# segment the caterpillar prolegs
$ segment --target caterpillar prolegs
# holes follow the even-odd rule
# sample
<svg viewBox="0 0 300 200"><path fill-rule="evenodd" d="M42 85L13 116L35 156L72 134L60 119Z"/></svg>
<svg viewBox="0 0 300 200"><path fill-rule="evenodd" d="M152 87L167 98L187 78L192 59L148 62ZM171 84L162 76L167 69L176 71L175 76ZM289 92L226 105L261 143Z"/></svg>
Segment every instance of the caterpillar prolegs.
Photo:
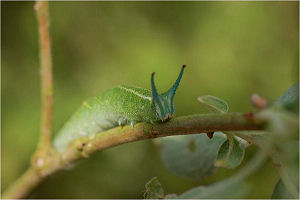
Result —
<svg viewBox="0 0 300 200"><path fill-rule="evenodd" d="M153 123L159 121L165 122L172 118L175 112L174 97L176 91L178 87L184 71L185 65L183 65L179 75L173 86L166 93L159 94L154 83L154 77L155 73L152 73L151 78L151 92L150 90L138 87L123 85L109 89L85 101L73 115L69 121L65 124L54 140L54 147L59 151L63 151L72 140L87 136L94 136L95 134L117 126L129 124L133 127L136 122L144 122Z"/></svg>

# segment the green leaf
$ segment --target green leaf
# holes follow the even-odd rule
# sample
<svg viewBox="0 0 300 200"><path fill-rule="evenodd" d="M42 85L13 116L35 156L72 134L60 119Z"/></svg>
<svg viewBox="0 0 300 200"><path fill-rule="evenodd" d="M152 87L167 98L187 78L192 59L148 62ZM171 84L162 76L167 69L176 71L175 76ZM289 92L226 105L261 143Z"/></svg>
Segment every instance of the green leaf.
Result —
<svg viewBox="0 0 300 200"><path fill-rule="evenodd" d="M200 180L209 175L215 170L214 163L217 157L217 154L221 145L226 139L225 135L220 132L216 132L211 140L204 134L198 134L183 136L173 136L159 139L159 143L161 148L161 157L165 167L175 174L181 176L191 178L196 180Z"/></svg>
<svg viewBox="0 0 300 200"><path fill-rule="evenodd" d="M277 183L275 187L272 195L272 199L292 199L293 197L288 191L286 187L282 181L281 178Z"/></svg>
<svg viewBox="0 0 300 200"><path fill-rule="evenodd" d="M299 82L298 82L295 84L290 88L281 96L274 102L274 105L278 105L281 106L287 110L291 111L295 113L299 113Z"/></svg>
<svg viewBox="0 0 300 200"><path fill-rule="evenodd" d="M157 199L164 198L164 191L157 177L153 177L150 181L146 183L145 188L146 186L146 190L144 196L147 199Z"/></svg>
<svg viewBox="0 0 300 200"><path fill-rule="evenodd" d="M215 162L215 166L220 167L228 168L232 169L238 166L242 161L244 157L245 149L245 148L244 144L240 143L236 138L231 136L230 138L223 143L218 153L217 161Z"/></svg>
<svg viewBox="0 0 300 200"><path fill-rule="evenodd" d="M218 113L227 113L229 109L228 105L225 101L218 98L214 96L208 95L198 96L197 100L204 105L210 110L213 112Z"/></svg>
<svg viewBox="0 0 300 200"><path fill-rule="evenodd" d="M233 137L231 141L228 140L222 144L218 154L218 160L215 164L215 166L220 167L230 168L234 168L240 164L243 159L245 146L240 143L237 139L234 138ZM208 95L204 95L199 97L198 96L198 101L205 105L208 108L214 112L221 113L227 113L229 109L228 104L224 101L214 96Z"/></svg>

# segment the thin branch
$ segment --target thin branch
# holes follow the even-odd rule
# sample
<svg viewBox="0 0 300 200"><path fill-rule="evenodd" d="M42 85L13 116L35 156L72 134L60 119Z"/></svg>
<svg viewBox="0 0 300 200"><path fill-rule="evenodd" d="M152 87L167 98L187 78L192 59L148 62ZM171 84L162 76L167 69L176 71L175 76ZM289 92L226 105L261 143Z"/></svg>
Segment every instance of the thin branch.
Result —
<svg viewBox="0 0 300 200"><path fill-rule="evenodd" d="M66 169L70 166L77 160L87 157L91 154L122 144L142 140L175 135L184 135L202 133L217 131L253 130L263 130L264 121L258 120L253 115L249 118L248 114L232 113L228 114L218 114L198 115L194 115L176 118L166 123L152 125L147 123L139 123L132 129L130 126L118 127L96 134L94 137L85 137L75 140L69 144L68 148L64 152L52 154L43 160L44 164L43 167L30 169L4 193L4 198L22 198L26 197L34 187L38 185L41 180L60 170Z"/></svg>
<svg viewBox="0 0 300 200"><path fill-rule="evenodd" d="M41 96L42 104L41 123L40 138L38 148L41 149L51 149L51 134L52 122L53 100L53 95L52 72L52 64L51 49L49 31L49 19L48 6L48 2L44 1L37 1L34 7L37 14L38 23L39 31L40 53L40 65L41 69L40 73L41 77Z"/></svg>
<svg viewBox="0 0 300 200"><path fill-rule="evenodd" d="M140 123L133 129L129 126L119 127L103 132L100 134L96 134L94 138L84 137L72 142L68 149L62 153L63 160L68 163L86 156L95 152L99 151L118 145L125 143L142 140L153 138L180 135L184 135L202 133L208 133L218 131L248 130L262 130L262 122L249 119L246 115L238 113L231 113L229 114L217 114L195 115L180 117L174 119L167 123L156 124L152 125L147 123Z"/></svg>
<svg viewBox="0 0 300 200"><path fill-rule="evenodd" d="M29 168L26 172L15 181L4 193L2 197L2 198L7 199L19 199L27 197L32 190L37 186L42 179L41 178L36 172L33 168Z"/></svg>
<svg viewBox="0 0 300 200"><path fill-rule="evenodd" d="M52 119L53 105L53 94L52 71L52 62L50 41L49 30L49 23L48 2L44 1L37 1L34 6L34 8L37 14L39 37L40 50L39 54L40 58L40 65L41 87L41 103L42 101L41 117L40 136L38 145L37 149L32 158L32 166L16 181L8 188L4 194L4 198L23 198L27 196L36 185L42 180L42 176L38 172L39 169L44 169L49 163L53 163L53 159L56 155L54 151L51 146Z"/></svg>

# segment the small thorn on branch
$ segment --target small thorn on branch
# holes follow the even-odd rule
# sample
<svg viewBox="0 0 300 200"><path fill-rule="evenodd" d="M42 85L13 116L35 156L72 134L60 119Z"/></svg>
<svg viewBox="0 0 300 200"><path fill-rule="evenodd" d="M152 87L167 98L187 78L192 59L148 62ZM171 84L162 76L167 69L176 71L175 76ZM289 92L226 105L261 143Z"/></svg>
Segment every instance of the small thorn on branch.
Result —
<svg viewBox="0 0 300 200"><path fill-rule="evenodd" d="M213 137L214 132L209 132L207 133L206 133L209 138L210 139L214 138Z"/></svg>

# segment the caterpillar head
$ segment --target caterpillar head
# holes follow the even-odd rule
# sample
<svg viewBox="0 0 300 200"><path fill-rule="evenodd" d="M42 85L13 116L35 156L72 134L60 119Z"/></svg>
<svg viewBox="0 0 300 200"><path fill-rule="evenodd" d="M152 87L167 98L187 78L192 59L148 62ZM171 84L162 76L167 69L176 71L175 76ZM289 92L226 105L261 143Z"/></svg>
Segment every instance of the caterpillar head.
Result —
<svg viewBox="0 0 300 200"><path fill-rule="evenodd" d="M154 77L155 73L153 71L151 78L152 98L152 106L155 111L157 119L163 121L168 121L174 115L175 109L174 102L174 98L176 90L178 87L183 74L184 69L187 65L183 65L179 75L176 81L172 87L166 92L161 94L158 94L157 90L154 83Z"/></svg>

